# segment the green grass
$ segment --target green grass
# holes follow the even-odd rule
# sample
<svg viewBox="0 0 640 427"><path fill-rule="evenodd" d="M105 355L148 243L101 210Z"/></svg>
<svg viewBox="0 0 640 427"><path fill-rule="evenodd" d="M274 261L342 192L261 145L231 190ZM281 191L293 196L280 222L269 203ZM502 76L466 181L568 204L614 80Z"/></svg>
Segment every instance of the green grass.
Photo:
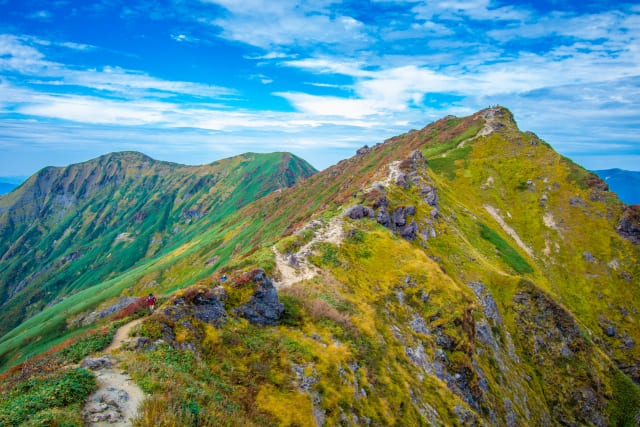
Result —
<svg viewBox="0 0 640 427"><path fill-rule="evenodd" d="M5 228L0 248L8 249L9 242L14 242L12 256L4 258L0 271L0 282L10 284L1 291L0 335L9 331L23 320L45 309L52 301L110 279L142 263L151 256L166 254L176 247L198 236L244 206L278 188L289 186L316 171L307 163L289 153L245 154L204 166L190 167L162 162L154 162L132 153L107 156L65 168L52 168L50 178L56 187L80 190L75 207L62 213L51 197L46 198L40 212L26 212L25 216L39 218L24 226L18 224ZM28 278L23 290L6 302L9 290L17 285L16 278ZM88 193L88 182L92 175L105 181ZM204 216L189 220L184 214L196 209ZM133 241L115 242L117 236L128 232ZM24 197L31 197L32 186L24 186ZM161 245L153 245L152 240L158 236L162 239ZM150 166L138 168L140 162L150 162Z"/></svg>
<svg viewBox="0 0 640 427"><path fill-rule="evenodd" d="M610 425L617 427L629 427L636 426L639 420L640 414L640 388L635 384L625 375L617 369L615 369L612 382L613 390L612 402L609 407L609 415Z"/></svg>
<svg viewBox="0 0 640 427"><path fill-rule="evenodd" d="M456 164L456 160L461 160L466 159L468 155L472 150L472 146L466 146L447 153L446 157L435 157L428 160L428 167L436 173L445 177L450 180L454 180L456 176L456 170L459 168Z"/></svg>
<svg viewBox="0 0 640 427"><path fill-rule="evenodd" d="M454 138L446 142L435 145L423 151L423 155L430 161L437 156L439 156L453 149L461 142L476 135L481 128L479 125L472 125L462 133L458 135Z"/></svg>
<svg viewBox="0 0 640 427"><path fill-rule="evenodd" d="M533 269L521 255L495 231L483 223L478 223L480 230L480 234L482 238L492 243L496 248L501 258L516 271L521 274L532 273Z"/></svg>

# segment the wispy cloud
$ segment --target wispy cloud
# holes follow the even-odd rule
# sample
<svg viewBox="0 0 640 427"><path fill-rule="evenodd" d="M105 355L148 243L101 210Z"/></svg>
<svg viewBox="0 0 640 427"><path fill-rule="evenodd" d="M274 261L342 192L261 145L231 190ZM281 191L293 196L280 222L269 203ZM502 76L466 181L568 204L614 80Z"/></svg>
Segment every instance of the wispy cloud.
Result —
<svg viewBox="0 0 640 427"><path fill-rule="evenodd" d="M364 45L370 39L364 30L365 25L353 17L334 12L330 7L333 1L321 0L310 2L301 2L294 0L271 1L267 0L251 0L240 2L229 0L200 0L204 3L213 4L223 7L227 12L224 16L211 20L210 24L222 28L222 36L229 39L246 43L250 45L268 49L279 46L312 46L321 43L345 45Z"/></svg>
<svg viewBox="0 0 640 427"><path fill-rule="evenodd" d="M161 39L184 52L202 48L201 58L216 58L206 64L206 78L194 79L199 64L185 64L184 80L163 78L164 70L138 69L134 61L97 63L95 52L109 50L79 41L62 41L16 34L0 34L0 112L13 119L15 115L38 123L54 121L82 126L65 128L82 140L80 127L96 130L90 139L95 142L102 131L110 142L125 134L150 142L145 133L171 136L181 147L197 147L197 138L217 153L229 149L228 143L247 148L266 137L265 149L295 147L318 155L328 143L342 153L358 144L373 143L412 127L419 127L446 114L467 114L491 104L502 104L511 108L522 125L537 131L565 153L579 155L612 149L621 151L637 149L640 105L640 10L637 5L591 5L597 12L574 10L540 10L540 4L514 6L492 0L374 0L356 4L339 0L302 1L298 0L200 0L196 2L171 2L171 7L152 1L113 2L108 0L80 7L82 13L103 14L110 11L134 28L140 20L166 21ZM62 10L51 4L52 13L57 17ZM91 67L84 64L83 57L91 58ZM15 121L16 128L27 123Z"/></svg>
<svg viewBox="0 0 640 427"><path fill-rule="evenodd" d="M44 83L57 86L75 86L127 96L129 98L136 96L146 96L187 95L199 97L214 98L233 96L237 96L237 90L211 85L180 81L171 81L155 78L141 71L129 70L118 67L105 66L100 69L79 69L63 64L47 60L42 52L28 42L31 38L2 34L0 38L0 72L6 72L17 73L33 83ZM65 42L57 44L67 47L86 51L91 46ZM40 40L37 44L44 44Z"/></svg>

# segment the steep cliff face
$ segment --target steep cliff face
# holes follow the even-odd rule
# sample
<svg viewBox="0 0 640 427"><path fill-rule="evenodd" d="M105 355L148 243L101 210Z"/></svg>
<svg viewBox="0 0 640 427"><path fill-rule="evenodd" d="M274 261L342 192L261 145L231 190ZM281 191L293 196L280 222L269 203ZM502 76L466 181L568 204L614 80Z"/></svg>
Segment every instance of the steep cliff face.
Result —
<svg viewBox="0 0 640 427"><path fill-rule="evenodd" d="M30 178L17 190L0 198L0 307L0 333L4 333L25 318L37 313L47 304L125 271L139 262L164 251L169 247L184 241L250 202L274 190L290 186L315 172L309 164L287 153L259 154L250 153L202 166L188 166L156 161L140 153L124 152L109 154L93 160L63 168L45 168Z"/></svg>
<svg viewBox="0 0 640 427"><path fill-rule="evenodd" d="M0 354L14 363L20 359L16 344L24 341L23 354L39 345L32 331L38 323L58 326L116 295L164 294L169 299L134 332L142 345L122 353L130 373L151 396L141 411L145 420L174 419L255 425L634 425L640 417L639 365L640 247L619 234L620 224L633 224L632 216L599 178L559 155L532 133L519 131L510 111L497 106L464 118L446 117L426 127L359 150L356 155L290 188L267 195L142 266L94 287L95 297L83 292L45 311L0 339Z"/></svg>

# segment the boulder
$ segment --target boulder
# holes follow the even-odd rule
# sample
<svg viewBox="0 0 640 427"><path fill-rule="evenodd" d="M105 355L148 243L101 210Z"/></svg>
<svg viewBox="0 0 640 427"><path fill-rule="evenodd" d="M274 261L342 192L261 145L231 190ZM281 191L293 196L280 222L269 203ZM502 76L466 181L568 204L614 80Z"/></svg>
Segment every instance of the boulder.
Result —
<svg viewBox="0 0 640 427"><path fill-rule="evenodd" d="M383 209L380 209L377 215L377 222L385 227L390 228L391 224L391 219L386 209L382 208Z"/></svg>
<svg viewBox="0 0 640 427"><path fill-rule="evenodd" d="M417 235L418 231L418 229L417 225L413 219L411 223L405 226L400 229L399 230L400 235L405 239L411 241L415 239Z"/></svg>
<svg viewBox="0 0 640 427"><path fill-rule="evenodd" d="M404 226L406 223L406 211L404 207L399 207L394 210L392 216L392 220L394 225L400 227L400 226Z"/></svg>
<svg viewBox="0 0 640 427"><path fill-rule="evenodd" d="M364 146L357 150L356 153L356 157L361 157L363 156L370 151L371 151L371 148L368 147L368 145L364 145Z"/></svg>
<svg viewBox="0 0 640 427"><path fill-rule="evenodd" d="M257 269L251 272L252 279L256 285L256 289L250 301L240 306L234 310L234 313L249 320L250 323L261 326L274 325L278 324L283 315L284 310L284 306L279 300L277 291L268 277L262 269Z"/></svg>
<svg viewBox="0 0 640 427"><path fill-rule="evenodd" d="M407 182L406 179L406 174L402 172L399 172L396 177L395 184L403 187L408 188Z"/></svg>
<svg viewBox="0 0 640 427"><path fill-rule="evenodd" d="M81 368L93 370L98 370L104 368L111 368L113 365L110 359L106 357L101 357L99 358L85 358L81 363Z"/></svg>
<svg viewBox="0 0 640 427"><path fill-rule="evenodd" d="M162 308L162 313L169 318L176 321L186 317L192 316L206 323L219 327L225 323L227 315L222 300L227 298L226 293L222 287L218 287L214 289L197 295L187 302L184 298L176 298L173 304Z"/></svg>
<svg viewBox="0 0 640 427"><path fill-rule="evenodd" d="M374 202L373 207L374 209L383 208L387 208L389 203L387 198L385 197L387 196L383 196Z"/></svg>
<svg viewBox="0 0 640 427"><path fill-rule="evenodd" d="M595 259L592 253L587 251L583 252L582 256L585 261L593 263L594 261L595 263Z"/></svg>
<svg viewBox="0 0 640 427"><path fill-rule="evenodd" d="M428 205L436 207L438 206L437 199L436 191L435 187L431 186L432 185L423 184L420 190L420 194L421 194L423 199Z"/></svg>
<svg viewBox="0 0 640 427"><path fill-rule="evenodd" d="M349 208L345 211L345 215L352 219L356 220L366 218L375 218L375 212L371 208L363 206L358 204Z"/></svg>

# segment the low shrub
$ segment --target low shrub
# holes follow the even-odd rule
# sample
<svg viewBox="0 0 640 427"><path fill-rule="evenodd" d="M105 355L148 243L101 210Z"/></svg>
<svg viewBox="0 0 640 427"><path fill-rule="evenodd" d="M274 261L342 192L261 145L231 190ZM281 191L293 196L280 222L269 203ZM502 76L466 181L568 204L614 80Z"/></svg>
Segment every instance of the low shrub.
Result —
<svg viewBox="0 0 640 427"><path fill-rule="evenodd" d="M117 329L117 325L112 325L110 328L106 327L100 331L90 331L88 335L80 337L72 344L59 352L60 356L66 361L72 363L76 363L90 354L101 350L107 347L112 341Z"/></svg>
<svg viewBox="0 0 640 427"><path fill-rule="evenodd" d="M97 388L96 380L92 373L84 369L76 368L47 377L35 376L15 387L0 399L0 425L19 425L34 417L38 417L41 411L64 407L75 404L80 404L86 400L87 396ZM45 413L42 418L47 418L47 414Z"/></svg>
<svg viewBox="0 0 640 427"><path fill-rule="evenodd" d="M280 295L279 299L284 306L284 311L282 321L283 324L290 326L300 326L303 322L303 305L301 301L297 298L293 296L289 295Z"/></svg>
<svg viewBox="0 0 640 427"><path fill-rule="evenodd" d="M147 297L140 297L135 301L127 306L117 313L111 318L114 320L119 320L127 317L136 315L136 317L140 317L142 315L147 314Z"/></svg>

